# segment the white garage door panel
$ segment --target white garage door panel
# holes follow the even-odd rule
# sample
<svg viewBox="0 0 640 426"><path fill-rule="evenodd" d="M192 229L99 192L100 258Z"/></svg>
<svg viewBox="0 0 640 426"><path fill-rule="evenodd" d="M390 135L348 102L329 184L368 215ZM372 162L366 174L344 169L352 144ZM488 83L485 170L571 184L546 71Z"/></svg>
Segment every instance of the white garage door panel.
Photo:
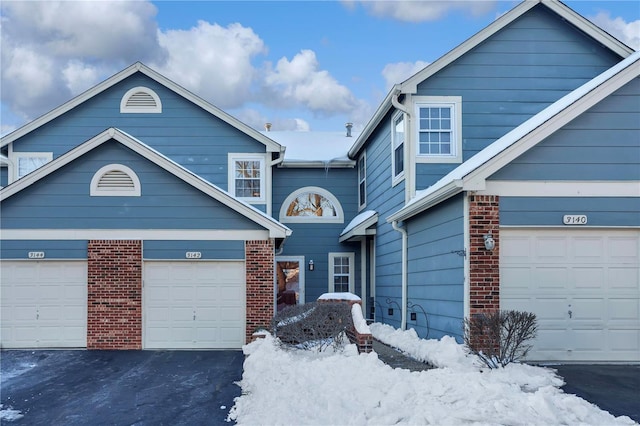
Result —
<svg viewBox="0 0 640 426"><path fill-rule="evenodd" d="M145 348L178 349L185 348L239 348L244 344L245 326L245 295L244 262L235 261L223 262L190 261L178 262L157 262L147 261L145 265L144 299L145 331Z"/></svg>
<svg viewBox="0 0 640 426"><path fill-rule="evenodd" d="M4 261L0 264L1 274L1 345L5 348L50 347L60 348L65 347L86 347L87 297L87 263L82 261Z"/></svg>
<svg viewBox="0 0 640 426"><path fill-rule="evenodd" d="M501 308L532 311L537 314L539 331L528 359L534 360L579 361L640 361L640 231L627 229L505 229L501 230Z"/></svg>

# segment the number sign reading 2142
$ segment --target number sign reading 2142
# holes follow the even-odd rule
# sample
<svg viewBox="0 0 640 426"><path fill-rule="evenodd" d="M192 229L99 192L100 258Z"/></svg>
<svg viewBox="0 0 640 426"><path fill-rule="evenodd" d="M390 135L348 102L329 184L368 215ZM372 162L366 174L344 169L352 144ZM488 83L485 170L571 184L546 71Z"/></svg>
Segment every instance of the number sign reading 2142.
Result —
<svg viewBox="0 0 640 426"><path fill-rule="evenodd" d="M585 215L564 215L563 218L563 223L566 225L586 225L587 223L587 216Z"/></svg>

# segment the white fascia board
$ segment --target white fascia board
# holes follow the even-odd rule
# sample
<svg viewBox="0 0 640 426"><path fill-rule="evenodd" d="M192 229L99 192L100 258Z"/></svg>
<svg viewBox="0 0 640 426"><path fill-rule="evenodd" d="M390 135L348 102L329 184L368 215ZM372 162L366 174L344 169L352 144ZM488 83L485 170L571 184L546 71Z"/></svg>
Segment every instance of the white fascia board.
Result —
<svg viewBox="0 0 640 426"><path fill-rule="evenodd" d="M294 160L290 161L285 160L277 166L280 168L319 168L323 169L330 168L351 168L355 167L356 161L352 160L339 160L326 162L318 161L298 161Z"/></svg>
<svg viewBox="0 0 640 426"><path fill-rule="evenodd" d="M627 197L635 198L640 197L640 181L500 181L488 180L484 191L475 192L479 195L493 195L515 197Z"/></svg>
<svg viewBox="0 0 640 426"><path fill-rule="evenodd" d="M164 240L179 241L183 240L204 241L208 240L231 241L264 240L270 238L269 230L222 230L200 229L3 229L0 236L0 240L129 240Z"/></svg>
<svg viewBox="0 0 640 426"><path fill-rule="evenodd" d="M370 235L376 235L377 232L375 228L368 229L377 223L378 219L378 214L374 211L365 211L352 220L342 232L339 237L339 242L347 241L355 237L358 237ZM357 220L359 216L363 220Z"/></svg>
<svg viewBox="0 0 640 426"><path fill-rule="evenodd" d="M265 145L267 152L284 152L284 147L252 128L172 81L148 67L140 62L137 62L72 99L59 107L32 121L1 139L0 146L1 148L39 127L49 122L130 76L139 71L145 75L190 101L233 127Z"/></svg>
<svg viewBox="0 0 640 426"><path fill-rule="evenodd" d="M421 197L419 195L410 202L404 207L395 213L391 215L386 219L388 223L395 221L403 221L412 217L464 191L462 180L455 180L441 186L435 190L430 189L428 195Z"/></svg>
<svg viewBox="0 0 640 426"><path fill-rule="evenodd" d="M289 228L252 206L233 197L225 191L191 172L127 133L114 128L110 128L58 158L46 164L27 176L0 190L0 200L4 200L15 194L51 173L109 140L114 139L125 146L177 177L258 224L268 229L272 238L285 238L293 233Z"/></svg>

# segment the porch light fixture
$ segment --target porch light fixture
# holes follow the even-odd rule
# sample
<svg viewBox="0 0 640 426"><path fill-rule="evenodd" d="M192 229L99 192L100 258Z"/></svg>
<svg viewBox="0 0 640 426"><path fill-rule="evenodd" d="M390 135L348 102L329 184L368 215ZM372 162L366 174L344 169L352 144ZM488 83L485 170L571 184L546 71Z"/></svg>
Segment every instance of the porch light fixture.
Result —
<svg viewBox="0 0 640 426"><path fill-rule="evenodd" d="M484 235L484 245L486 250L490 251L494 250L495 246L495 241L490 231L488 234Z"/></svg>
<svg viewBox="0 0 640 426"><path fill-rule="evenodd" d="M314 269L314 262L313 260L309 260L308 266L308 270L311 271L315 270Z"/></svg>

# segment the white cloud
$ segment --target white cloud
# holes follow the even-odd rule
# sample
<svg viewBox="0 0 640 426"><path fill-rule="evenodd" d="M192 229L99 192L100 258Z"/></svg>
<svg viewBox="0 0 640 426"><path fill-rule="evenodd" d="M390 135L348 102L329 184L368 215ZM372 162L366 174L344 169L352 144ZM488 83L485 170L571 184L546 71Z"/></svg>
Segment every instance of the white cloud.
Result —
<svg viewBox="0 0 640 426"><path fill-rule="evenodd" d="M416 22L434 21L444 16L452 10L461 10L476 16L486 13L494 8L496 1L447 1L421 0L417 1L411 0L361 0L360 2L363 6L371 15L384 18L390 18L407 22ZM342 2L351 9L355 7L355 2L350 0Z"/></svg>
<svg viewBox="0 0 640 426"><path fill-rule="evenodd" d="M159 34L160 45L167 51L168 56L167 61L154 66L158 71L221 108L231 108L240 106L250 98L250 88L256 73L251 61L257 55L266 53L265 43L250 29L236 23L225 27L203 21L199 21L197 26L187 30L170 30Z"/></svg>
<svg viewBox="0 0 640 426"><path fill-rule="evenodd" d="M601 12L594 17L590 18L591 21L627 45L636 50L640 50L640 19L632 22L626 22L622 17L612 18L608 12Z"/></svg>
<svg viewBox="0 0 640 426"><path fill-rule="evenodd" d="M283 106L295 107L302 105L316 113L333 115L331 114L349 112L357 105L357 101L349 89L341 84L325 70L319 70L319 65L315 53L310 50L303 50L295 55L291 61L284 57L279 60L274 69L267 68L264 82L272 102L277 102Z"/></svg>
<svg viewBox="0 0 640 426"><path fill-rule="evenodd" d="M403 62L387 64L383 69L382 74L385 80L386 88L388 90L395 84L400 83L412 76L419 71L426 67L430 63L423 61L417 61L415 62Z"/></svg>
<svg viewBox="0 0 640 426"><path fill-rule="evenodd" d="M96 83L100 77L100 70L94 66L82 62L78 60L71 60L63 70L62 68L62 74L67 87L71 93L74 96L82 92Z"/></svg>

